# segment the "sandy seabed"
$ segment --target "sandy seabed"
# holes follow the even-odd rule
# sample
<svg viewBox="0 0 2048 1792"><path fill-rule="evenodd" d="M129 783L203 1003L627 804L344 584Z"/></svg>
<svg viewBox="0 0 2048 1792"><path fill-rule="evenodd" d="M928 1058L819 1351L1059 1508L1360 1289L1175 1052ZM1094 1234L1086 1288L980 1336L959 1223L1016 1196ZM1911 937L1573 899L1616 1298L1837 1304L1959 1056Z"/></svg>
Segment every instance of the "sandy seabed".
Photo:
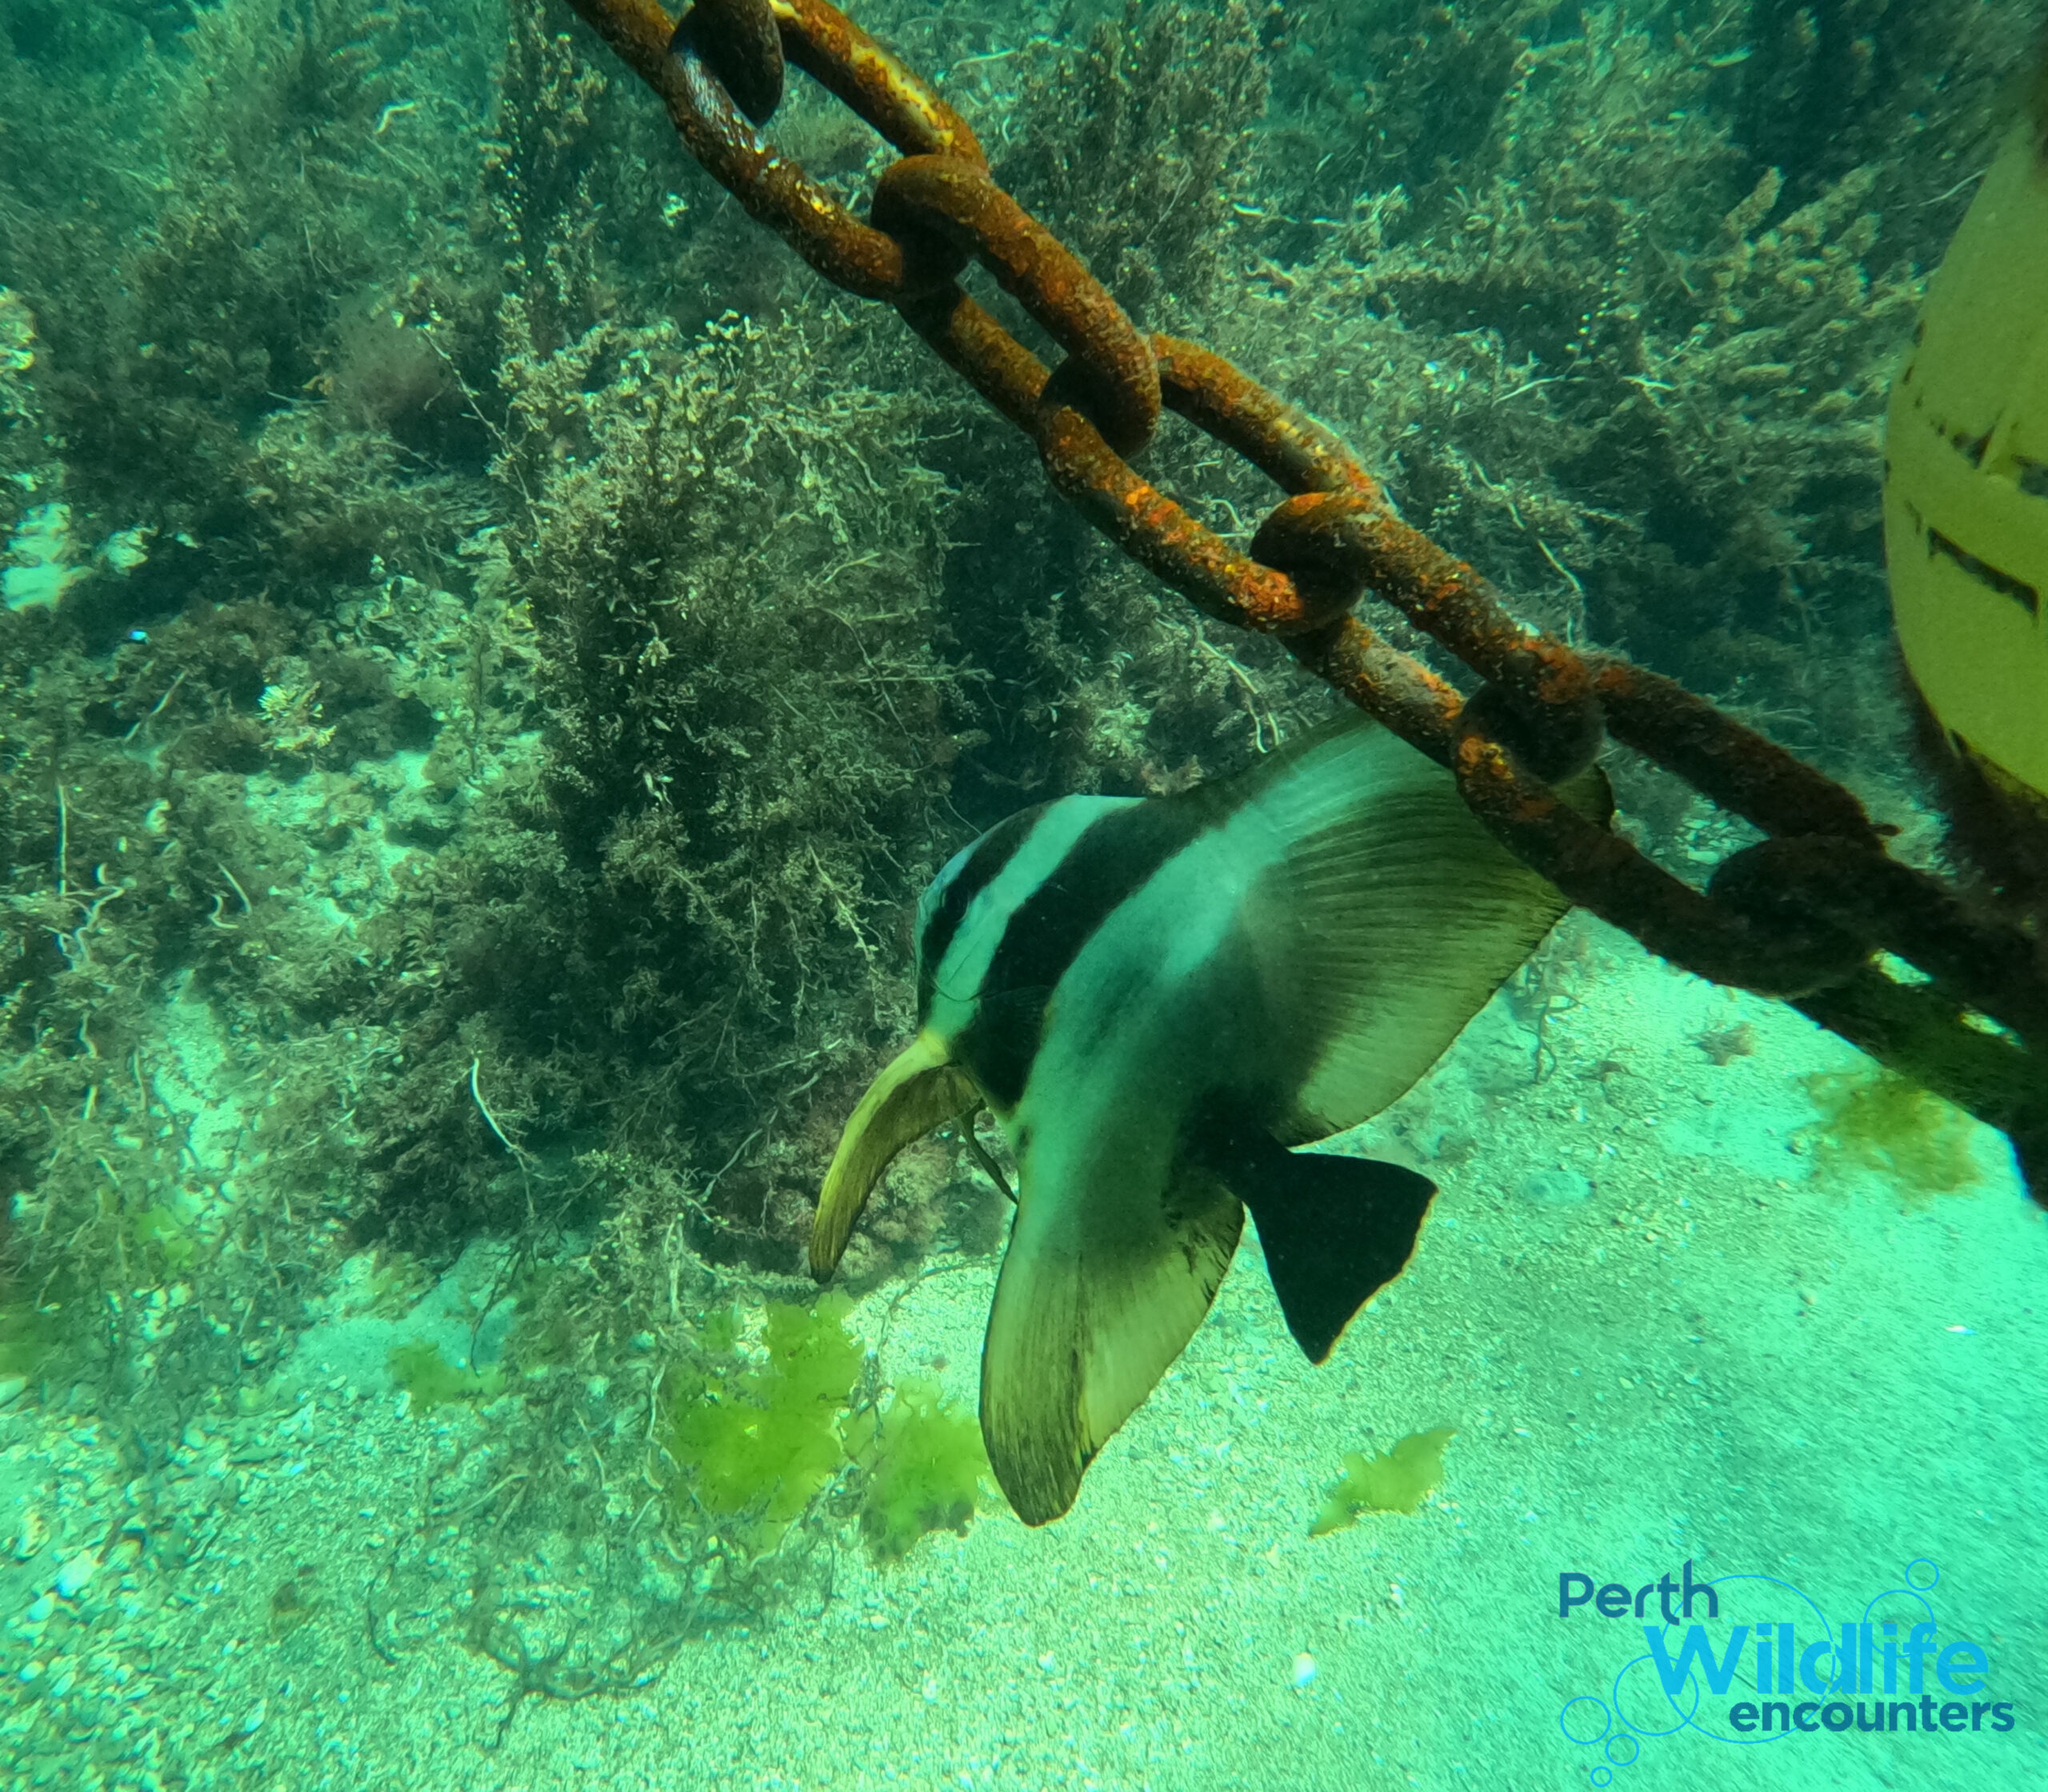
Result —
<svg viewBox="0 0 2048 1792"><path fill-rule="evenodd" d="M102 1546L134 1478L107 1421L15 1401L0 1430L0 1751L31 1761L6 1784L546 1792L706 1786L849 1792L882 1786L1346 1791L1371 1788L2004 1789L2048 1783L2048 1575L2034 1519L2048 1494L2038 1399L2048 1330L2037 1309L2048 1238L1995 1134L1978 1133L1979 1186L1928 1200L1816 1158L1807 1076L1862 1062L1793 1013L1683 978L1582 917L1549 950L1570 972L1538 1037L1504 994L1418 1090L1358 1137L1358 1147L1421 1162L1443 1185L1417 1258L1317 1370L1290 1344L1250 1242L1183 1361L1096 1462L1070 1517L1032 1532L998 1507L885 1570L847 1547L829 1597L686 1643L646 1686L574 1702L526 1697L429 1601L379 1604L396 1537L418 1530L423 1461L480 1422L461 1408L409 1418L377 1351L302 1345L298 1402L182 1439L164 1496L200 1514L182 1566ZM1638 1587L1690 1564L1727 1599L1729 1621L1797 1623L1802 1645L1846 1622L1932 1620L1989 1655L1979 1700L2010 1706L2011 1730L1727 1738L1726 1709L1754 1690L1752 1650L1726 1692L1662 1697L1636 1618L1558 1614L1561 1574ZM1342 1453L1454 1426L1442 1485L1414 1516L1374 1515L1325 1538L1306 1534ZM995 1259L920 1282L890 1322L885 1370L945 1369L954 1392L970 1399ZM296 1575L316 1591L280 1623L278 1588ZM854 1318L872 1335L886 1288Z"/></svg>

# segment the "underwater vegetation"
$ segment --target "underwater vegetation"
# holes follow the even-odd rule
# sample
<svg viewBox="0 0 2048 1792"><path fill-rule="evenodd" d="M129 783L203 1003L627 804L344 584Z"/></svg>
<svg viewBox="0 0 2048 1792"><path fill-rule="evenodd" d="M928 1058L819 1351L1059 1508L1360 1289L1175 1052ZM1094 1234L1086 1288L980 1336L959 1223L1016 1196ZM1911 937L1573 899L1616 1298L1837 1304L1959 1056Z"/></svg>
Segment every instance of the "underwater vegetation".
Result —
<svg viewBox="0 0 2048 1792"><path fill-rule="evenodd" d="M1801 1082L1820 1114L1801 1134L1821 1174L1844 1178L1867 1174L1882 1178L1910 1202L1966 1190L1980 1181L1982 1172L1972 1146L1977 1124L1949 1102L1892 1071L1881 1069L1810 1074Z"/></svg>
<svg viewBox="0 0 2048 1792"><path fill-rule="evenodd" d="M857 1414L849 1423L846 1440L849 1458L865 1472L860 1518L862 1531L873 1554L884 1562L902 1559L926 1534L943 1530L964 1535L982 1498L981 1486L988 1466L980 1428L974 1415L950 1405L935 1380L906 1374L897 1383L886 1408Z"/></svg>
<svg viewBox="0 0 2048 1792"><path fill-rule="evenodd" d="M57 1310L42 1307L26 1299L10 1298L0 1302L0 1383L10 1384L14 1394L18 1394L27 1381L40 1370L49 1351L62 1335Z"/></svg>
<svg viewBox="0 0 2048 1792"><path fill-rule="evenodd" d="M491 1399L503 1390L503 1375L496 1369L462 1368L448 1362L438 1344L422 1339L394 1347L389 1353L388 1365L393 1380L408 1396L408 1410L417 1415L442 1405Z"/></svg>
<svg viewBox="0 0 2048 1792"><path fill-rule="evenodd" d="M372 9L324 0L0 7L0 1382L17 1398L115 1411L141 1455L278 1374L348 1259L381 1250L390 1317L482 1236L532 1267L501 1384L422 1346L390 1363L438 1448L431 1492L478 1556L470 1634L526 1689L572 1686L488 1588L530 1554L583 1550L616 1598L575 1633L598 1682L697 1626L786 1603L802 1545L864 1542L883 1561L972 1518L984 1470L972 1416L854 1344L836 1308L784 1309L838 1125L907 1022L915 896L954 848L1020 806L1076 791L1164 794L1270 750L1320 702L1274 643L1214 634L1049 498L1028 456L886 316L847 309L722 198L605 53L555 0ZM1114 3L1017 19L879 0L858 18L946 80L1018 194L1083 249L1143 326L1198 332L1348 435L1414 522L1484 567L1527 616L1634 651L1880 785L1898 766L1876 551L1881 397L1915 301L2002 118L1995 96L2042 17L2029 0L1678 0L1670 5ZM998 1247L1006 1220L956 1137L920 1147L875 1194L845 1269L857 1289ZM1909 1090L1817 1087L1816 1158L1931 1190L1968 1186L1960 1123ZM1264 494L1171 434L1146 469L1229 531ZM854 197L882 156L798 82L790 145ZM654 1409L665 1522L634 1530ZM1679 810L1639 824L1682 847ZM453 1598L422 1566L416 1606Z"/></svg>
<svg viewBox="0 0 2048 1792"><path fill-rule="evenodd" d="M1310 1528L1310 1535L1320 1537L1351 1526L1365 1513L1383 1512L1410 1514L1418 1510L1423 1498L1441 1480L1444 1453L1455 1430L1440 1427L1403 1438L1385 1453L1369 1457L1360 1452L1347 1453L1342 1458L1343 1474L1326 1491L1323 1508Z"/></svg>
<svg viewBox="0 0 2048 1792"><path fill-rule="evenodd" d="M739 1350L739 1316L731 1312L710 1315L698 1332L698 1356L692 1369L672 1372L663 1388L670 1403L661 1440L680 1476L672 1498L715 1522L722 1535L750 1557L771 1552L830 1486L849 1478L862 1534L878 1560L900 1561L928 1531L966 1532L976 1508L986 1462L975 1418L951 1408L930 1378L905 1377L885 1406L857 1399L866 1370L866 1351L844 1325L851 1302L829 1294L809 1309L773 1302L766 1307L760 1362Z"/></svg>
<svg viewBox="0 0 2048 1792"><path fill-rule="evenodd" d="M810 1310L778 1303L766 1308L765 1362L751 1365L737 1350L738 1318L730 1313L710 1318L699 1335L706 1358L698 1374L674 1375L665 1442L683 1478L683 1493L753 1555L773 1547L837 1472L845 1458L838 1416L854 1396L865 1353L842 1323L850 1302L827 1299Z"/></svg>

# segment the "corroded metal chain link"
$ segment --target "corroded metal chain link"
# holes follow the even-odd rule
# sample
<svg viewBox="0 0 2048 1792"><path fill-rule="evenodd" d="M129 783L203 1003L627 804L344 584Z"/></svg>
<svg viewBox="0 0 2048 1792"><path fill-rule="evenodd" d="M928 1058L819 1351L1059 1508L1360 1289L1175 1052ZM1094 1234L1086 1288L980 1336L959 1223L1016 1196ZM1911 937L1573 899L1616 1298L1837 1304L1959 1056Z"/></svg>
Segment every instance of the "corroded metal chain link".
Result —
<svg viewBox="0 0 2048 1792"><path fill-rule="evenodd" d="M1455 774L1465 799L1498 838L1577 902L1699 976L1786 999L1845 1038L2010 1134L2036 1196L2048 1202L2048 981L2023 934L1969 914L1946 885L1888 856L1886 835L1850 792L1679 686L1614 655L1584 654L1513 618L1488 581L1400 519L1374 479L1334 435L1221 357L1185 340L1142 334L1074 254L994 182L975 134L938 94L825 0L698 0L679 27L651 0L571 0L579 13L662 101L688 150L746 209L837 286L892 304L950 367L1034 442L1054 487L1131 558L1217 620L1277 636L1302 665ZM1770 837L1724 860L1702 893L1565 805L1551 786L1590 761L1605 732L1680 777ZM902 152L879 181L866 223L758 134L779 103L786 56ZM1286 494L1242 551L1146 480L1130 462L1154 436L1163 406L1258 466ZM1442 645L1484 681L1470 700L1351 614L1368 591ZM979 262L1066 353L1050 370L958 284L969 262ZM1925 980L1904 981L1879 967L1881 952L1915 966Z"/></svg>

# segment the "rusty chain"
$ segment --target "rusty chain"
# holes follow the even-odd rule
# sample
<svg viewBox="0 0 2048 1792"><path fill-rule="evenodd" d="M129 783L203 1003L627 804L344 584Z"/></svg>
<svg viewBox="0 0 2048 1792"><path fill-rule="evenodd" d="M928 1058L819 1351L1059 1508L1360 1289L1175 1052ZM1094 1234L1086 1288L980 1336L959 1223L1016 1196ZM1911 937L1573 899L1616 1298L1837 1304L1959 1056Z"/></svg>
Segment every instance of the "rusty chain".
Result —
<svg viewBox="0 0 2048 1792"><path fill-rule="evenodd" d="M1849 791L1671 681L1611 654L1584 654L1513 618L1488 581L1398 518L1377 482L1335 436L1218 355L1185 340L1141 334L1074 254L995 182L974 132L934 90L825 0L698 0L679 25L650 0L570 0L613 51L660 97L686 148L742 206L840 289L891 303L948 366L1034 442L1054 489L1127 554L1217 620L1277 636L1299 663L1454 774L1466 800L1499 839L1570 897L1668 960L1712 981L1782 998L1872 1056L2008 1133L2036 1199L2048 1202L2048 978L2023 932L1970 911L1946 884L1888 855L1887 835ZM1723 860L1700 891L1562 802L1551 784L1591 761L1606 734L1668 770L1768 836ZM1254 464L1286 494L1243 552L1209 529L1130 465L1154 435L1163 406ZM781 100L786 58L840 99L901 153L879 179L866 223L760 134ZM1484 682L1469 700L1351 613L1368 591L1446 647ZM959 286L969 263L979 262L1066 353L1051 370ZM1881 953L1914 968L1903 978L1879 964Z"/></svg>

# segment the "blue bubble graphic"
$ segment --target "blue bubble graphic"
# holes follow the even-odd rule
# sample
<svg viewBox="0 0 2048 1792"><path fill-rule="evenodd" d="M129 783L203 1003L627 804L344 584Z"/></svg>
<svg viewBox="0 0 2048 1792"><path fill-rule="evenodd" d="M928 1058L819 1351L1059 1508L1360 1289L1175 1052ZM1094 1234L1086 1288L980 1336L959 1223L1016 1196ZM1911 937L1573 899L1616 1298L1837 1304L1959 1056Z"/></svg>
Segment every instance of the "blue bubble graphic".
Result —
<svg viewBox="0 0 2048 1792"><path fill-rule="evenodd" d="M1584 1746L1596 1744L1606 1739L1612 1729L1612 1714L1602 1702L1589 1695L1581 1695L1567 1702L1560 1711L1558 1720L1559 1728L1567 1738ZM1579 1729L1589 1727L1594 1722L1596 1713L1598 1727L1590 1734L1578 1734ZM1590 1711L1578 1711L1578 1707L1590 1707Z"/></svg>

